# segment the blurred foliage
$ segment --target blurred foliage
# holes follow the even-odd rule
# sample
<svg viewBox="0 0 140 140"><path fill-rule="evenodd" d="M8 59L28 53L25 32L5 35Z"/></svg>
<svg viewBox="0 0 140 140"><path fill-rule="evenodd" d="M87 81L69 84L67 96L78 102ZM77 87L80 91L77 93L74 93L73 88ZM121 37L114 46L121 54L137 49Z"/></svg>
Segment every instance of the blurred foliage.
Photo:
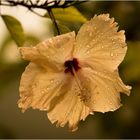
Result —
<svg viewBox="0 0 140 140"><path fill-rule="evenodd" d="M1 124L0 125L0 138L6 139L9 138L7 139L14 138L15 138L14 135L9 128L8 129L5 125Z"/></svg>
<svg viewBox="0 0 140 140"><path fill-rule="evenodd" d="M6 35L6 36L2 43L0 51L0 78L1 76L0 81L0 91L3 89L14 80L21 77L21 74L23 70L27 64L27 62L21 61L19 54L20 53L16 54L17 51L18 51L18 47L17 49L16 46L14 46L14 50L12 48L13 44L15 45L14 43L12 38L8 35ZM28 46L37 45L35 44L39 43L40 39L39 39L35 36L28 34L26 37L26 42L25 40L24 46ZM15 55L19 56L15 58L15 60L12 61L10 57L11 54L13 58L14 57L16 56ZM15 50L17 50L16 53ZM1 95L2 92L0 92ZM10 58L7 58L8 57Z"/></svg>
<svg viewBox="0 0 140 140"><path fill-rule="evenodd" d="M71 30L67 27L69 26L64 25L60 22L57 23L60 33L60 34L64 34L65 33L71 32ZM54 32L54 36L58 35L57 34L56 28L53 26L52 28Z"/></svg>
<svg viewBox="0 0 140 140"><path fill-rule="evenodd" d="M140 120L139 122L140 114L140 61L140 25L140 2L132 1L108 1L102 2L89 1L76 6L77 9L88 19L92 18L95 14L108 13L119 23L120 29L125 29L128 46L128 51L126 56L123 62L120 66L120 75L124 82L132 86L132 91L130 96L128 97L122 94L122 102L123 106L118 110L114 112L104 113L106 114L97 113L93 116L88 117L85 122L81 122L78 131L74 133L65 132L62 128L58 129L51 125L46 124L47 119L46 115L44 121L42 121L42 125L37 124L40 119L33 120L36 116L30 115L26 121L24 119L23 123L30 119L29 124L36 124L38 128L37 130L33 130L34 127L25 125L25 130L33 132L32 136L27 133L22 133L18 135L17 127L10 131L4 124L6 125L6 122L0 122L4 125L0 125L0 138L16 138L12 134L13 131L18 138L35 138L38 136L37 138L140 138ZM8 35L3 41L0 52L0 101L5 94L6 97L6 88L15 81L19 81L22 72L27 64L27 62L23 61L13 62L9 63L5 61L3 54L6 48L6 47L10 47L11 40ZM67 15L63 15L62 12L59 13L56 8L56 14L58 17L58 25L62 34L73 30L74 28L76 31L80 28L80 24L76 24L78 20L83 23L86 19L82 17L81 18L70 16L70 11L64 10ZM32 35L29 40L26 37L26 43L34 45L40 40L33 35ZM0 112L5 114L5 115L9 112L4 109ZM5 120L10 120L10 116L5 116ZM20 118L16 117L15 123L19 122ZM42 129L44 123L46 129ZM13 104L17 104L14 101ZM8 126L11 126L10 122ZM62 19L62 14L64 18ZM17 107L16 105L15 111Z"/></svg>
<svg viewBox="0 0 140 140"><path fill-rule="evenodd" d="M61 35L62 34L69 32L73 30L74 30L76 29L72 27L76 27L72 25L79 25L79 23L81 24L87 21L87 20L75 7L71 6L72 7L64 8L56 8L52 9L52 11L56 20L57 20L57 24ZM54 35L57 35L57 32L55 27L54 26L52 27L54 31ZM44 15L49 18L50 18L48 12Z"/></svg>
<svg viewBox="0 0 140 140"><path fill-rule="evenodd" d="M19 46L23 46L25 39L25 37L21 23L14 17L7 15L3 15L1 16L3 20L4 21L6 26L7 26L7 28L9 31L13 39L17 44Z"/></svg>
<svg viewBox="0 0 140 140"><path fill-rule="evenodd" d="M83 23L87 21L86 19L75 7L71 6L72 7L64 8L56 8L52 9L52 11L56 20L66 23L64 22L71 22L69 23L73 22L71 23L75 22L79 22ZM48 14L49 13L46 13L46 17L49 17Z"/></svg>
<svg viewBox="0 0 140 140"><path fill-rule="evenodd" d="M140 41L136 41L134 42L128 42L128 49L127 54L124 61L123 61L122 65L123 71L122 70L122 75L126 81L130 83L131 82L140 82L140 64L139 66L140 60L140 54L139 56L140 50Z"/></svg>

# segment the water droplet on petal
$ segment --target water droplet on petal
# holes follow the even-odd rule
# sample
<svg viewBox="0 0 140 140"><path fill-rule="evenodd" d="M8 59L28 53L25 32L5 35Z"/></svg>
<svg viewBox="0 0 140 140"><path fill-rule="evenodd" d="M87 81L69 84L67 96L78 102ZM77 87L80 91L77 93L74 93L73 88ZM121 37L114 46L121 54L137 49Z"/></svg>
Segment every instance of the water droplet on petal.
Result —
<svg viewBox="0 0 140 140"><path fill-rule="evenodd" d="M37 87L37 83L33 84L32 88L36 88Z"/></svg>
<svg viewBox="0 0 140 140"><path fill-rule="evenodd" d="M100 34L103 35L103 33Z"/></svg>
<svg viewBox="0 0 140 140"><path fill-rule="evenodd" d="M110 111L114 111L115 109L114 108L110 108Z"/></svg>
<svg viewBox="0 0 140 140"><path fill-rule="evenodd" d="M112 53L110 53L110 56L113 57L115 55Z"/></svg>
<svg viewBox="0 0 140 140"><path fill-rule="evenodd" d="M73 132L77 130L78 128L76 125L74 128L73 127L71 131Z"/></svg>
<svg viewBox="0 0 140 140"><path fill-rule="evenodd" d="M89 51L85 52L88 54L91 52Z"/></svg>
<svg viewBox="0 0 140 140"><path fill-rule="evenodd" d="M89 45L85 46L88 48L91 46Z"/></svg>
<svg viewBox="0 0 140 140"><path fill-rule="evenodd" d="M50 58L49 54L48 56L47 54L47 58Z"/></svg>
<svg viewBox="0 0 140 140"><path fill-rule="evenodd" d="M87 28L86 31L89 31L89 28Z"/></svg>
<svg viewBox="0 0 140 140"><path fill-rule="evenodd" d="M112 105L112 102L108 103L111 105Z"/></svg>
<svg viewBox="0 0 140 140"><path fill-rule="evenodd" d="M89 113L92 115L95 113L91 112Z"/></svg>
<svg viewBox="0 0 140 140"><path fill-rule="evenodd" d="M52 39L47 40L50 42L48 43L52 43L53 42Z"/></svg>
<svg viewBox="0 0 140 140"><path fill-rule="evenodd" d="M128 46L124 45L121 47L124 48Z"/></svg>
<svg viewBox="0 0 140 140"><path fill-rule="evenodd" d="M49 90L51 88L47 87L46 90Z"/></svg>
<svg viewBox="0 0 140 140"><path fill-rule="evenodd" d="M46 41L42 42L42 45L46 47L47 50L49 48L46 46L46 42L44 42Z"/></svg>
<svg viewBox="0 0 140 140"><path fill-rule="evenodd" d="M55 81L52 79L51 78L50 83L53 83Z"/></svg>
<svg viewBox="0 0 140 140"><path fill-rule="evenodd" d="M45 90L42 90L41 93L44 94L45 92Z"/></svg>
<svg viewBox="0 0 140 140"><path fill-rule="evenodd" d="M85 121L85 118L83 118L83 121Z"/></svg>
<svg viewBox="0 0 140 140"><path fill-rule="evenodd" d="M65 48L64 47L61 48L64 52Z"/></svg>
<svg viewBox="0 0 140 140"><path fill-rule="evenodd" d="M54 82L57 84L59 84L59 81Z"/></svg>
<svg viewBox="0 0 140 140"><path fill-rule="evenodd" d="M94 71L95 74L98 74L97 71Z"/></svg>
<svg viewBox="0 0 140 140"><path fill-rule="evenodd" d="M90 38L92 36L92 32L90 32L89 34Z"/></svg>

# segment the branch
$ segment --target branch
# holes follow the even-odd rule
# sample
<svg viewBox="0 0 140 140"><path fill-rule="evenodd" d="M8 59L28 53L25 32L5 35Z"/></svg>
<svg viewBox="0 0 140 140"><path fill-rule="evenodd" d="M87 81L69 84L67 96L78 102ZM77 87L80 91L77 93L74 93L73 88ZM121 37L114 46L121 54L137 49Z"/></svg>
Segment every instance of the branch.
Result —
<svg viewBox="0 0 140 140"><path fill-rule="evenodd" d="M59 34L60 36L60 32L55 18L51 9L48 9L48 13L50 17L51 18L53 23L56 28L58 36Z"/></svg>
<svg viewBox="0 0 140 140"><path fill-rule="evenodd" d="M47 0L43 3L42 1L42 3L38 0L35 1L35 0L31 1L33 0L1 0L1 1L0 5L5 6L19 6L17 5L23 6L29 9L34 8L45 9L45 10L53 8L65 8L70 6L79 4L87 1L85 0L80 1L82 0L72 0L74 1L70 0L72 1L68 0L65 0L64 3L61 4L61 1L63 0L53 0L49 2L49 0ZM32 2L34 1L34 3Z"/></svg>
<svg viewBox="0 0 140 140"><path fill-rule="evenodd" d="M70 6L79 4L85 2L89 1L87 0L47 0L44 2L39 1L41 0L0 0L0 5L3 6L23 6L30 10L32 12L39 16L43 17L45 16L41 15L34 10L35 8L47 10L50 17L53 23L56 28L58 35L60 35L60 32L55 18L52 11L52 8L65 8Z"/></svg>

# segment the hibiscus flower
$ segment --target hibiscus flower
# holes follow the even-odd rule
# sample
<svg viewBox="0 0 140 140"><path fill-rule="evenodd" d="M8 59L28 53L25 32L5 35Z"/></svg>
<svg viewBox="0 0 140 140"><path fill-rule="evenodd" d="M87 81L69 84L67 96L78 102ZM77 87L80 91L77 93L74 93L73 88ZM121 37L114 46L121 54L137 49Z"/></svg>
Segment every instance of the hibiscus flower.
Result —
<svg viewBox="0 0 140 140"><path fill-rule="evenodd" d="M76 36L74 31L66 34L60 35L44 41L40 43L34 47L21 47L20 50L23 59L30 61L29 65L26 68L22 75L20 85L20 98L18 104L19 108L22 108L23 113L27 109L31 107L34 109L38 109L42 111L47 111L48 118L52 123L56 123L57 127L58 126L64 127L67 122L69 127L73 131L77 130L77 126L80 120L84 120L89 114L93 114L95 112L104 112L113 111L117 109L121 106L120 99L120 93L124 93L129 95L131 87L125 85L119 77L118 68L119 65L123 60L127 50L127 45L125 42L125 38L124 31L122 30L118 32L117 22L114 22L114 18L109 18L109 14L102 14L98 16L95 16L89 21L84 24Z"/></svg>

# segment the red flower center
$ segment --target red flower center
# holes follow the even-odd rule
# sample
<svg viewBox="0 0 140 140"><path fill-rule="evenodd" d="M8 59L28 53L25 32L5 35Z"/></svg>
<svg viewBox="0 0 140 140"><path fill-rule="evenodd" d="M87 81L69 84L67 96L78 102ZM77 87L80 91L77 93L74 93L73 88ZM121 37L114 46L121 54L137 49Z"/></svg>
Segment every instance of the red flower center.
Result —
<svg viewBox="0 0 140 140"><path fill-rule="evenodd" d="M69 72L73 75L74 75L73 70L74 69L76 71L78 71L80 68L78 64L79 64L78 60L75 58L72 59L74 60L69 60L65 61L64 65L65 67L65 71L63 72L68 73Z"/></svg>

